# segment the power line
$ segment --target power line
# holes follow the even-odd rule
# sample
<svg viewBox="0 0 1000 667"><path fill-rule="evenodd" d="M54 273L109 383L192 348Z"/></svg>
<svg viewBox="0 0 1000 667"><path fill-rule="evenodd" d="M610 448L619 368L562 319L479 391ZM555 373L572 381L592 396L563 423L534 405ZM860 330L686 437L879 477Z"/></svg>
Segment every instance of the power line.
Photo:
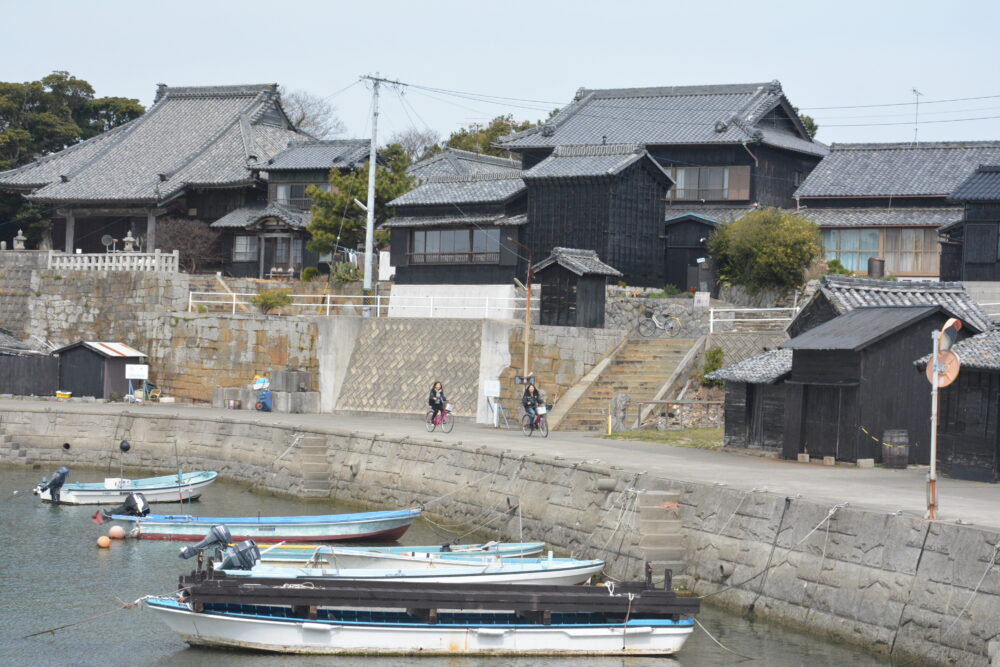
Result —
<svg viewBox="0 0 1000 667"><path fill-rule="evenodd" d="M823 110L844 109L867 108L892 107L897 106L909 106L914 104L914 102L899 102L897 103L891 103L860 105L838 106L810 107L800 107L800 110ZM968 101L1000 98L1000 95L989 95L987 96L967 97L925 101L921 104L935 104L951 102Z"/></svg>
<svg viewBox="0 0 1000 667"><path fill-rule="evenodd" d="M886 126L913 125L914 121L903 121L901 122L871 123L857 124L823 124L822 127L867 127ZM1000 119L1000 116L983 116L978 117L951 119L944 119L920 121L920 124L931 124L985 120L994 119Z"/></svg>

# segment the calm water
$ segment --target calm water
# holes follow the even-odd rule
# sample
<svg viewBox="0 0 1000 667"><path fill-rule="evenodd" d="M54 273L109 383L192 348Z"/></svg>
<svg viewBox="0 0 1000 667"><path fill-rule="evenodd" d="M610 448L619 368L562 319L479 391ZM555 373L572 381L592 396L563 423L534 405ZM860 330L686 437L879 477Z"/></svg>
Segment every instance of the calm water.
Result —
<svg viewBox="0 0 1000 667"><path fill-rule="evenodd" d="M122 610L94 621L30 639L18 639L23 635L79 621L116 608L115 597L129 602L144 595L168 593L175 589L178 575L192 568L192 562L178 559L178 543L134 540L115 541L109 550L96 549L95 540L108 526L97 526L88 520L95 507L53 506L39 502L29 491L46 471L31 472L0 469L0 664L39 665L199 665L257 667L265 665L371 667L411 662L424 667L555 667L574 663L597 667L643 667L649 665L698 666L740 663L784 667L807 665L811 667L885 664L857 651L706 608L698 619L729 648L759 659L750 663L721 650L697 628L678 660L637 658L607 659L417 658L297 657L190 648L141 609ZM217 481L193 507L191 512L217 515L304 514L351 511L331 503L305 503L253 493L240 486ZM440 543L442 539L425 524L417 523L404 535L404 544ZM95 481L103 477L100 472L74 471L69 481ZM154 511L176 511L175 505L156 505Z"/></svg>

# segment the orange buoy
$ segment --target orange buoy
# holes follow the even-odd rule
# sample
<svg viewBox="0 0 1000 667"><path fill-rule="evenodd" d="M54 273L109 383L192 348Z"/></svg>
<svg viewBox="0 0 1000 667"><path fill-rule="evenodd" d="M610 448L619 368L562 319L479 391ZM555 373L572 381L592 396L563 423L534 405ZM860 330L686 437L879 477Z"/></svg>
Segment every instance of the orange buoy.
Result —
<svg viewBox="0 0 1000 667"><path fill-rule="evenodd" d="M97 544L99 548L106 548L110 547L111 541L109 537L101 535L97 540Z"/></svg>
<svg viewBox="0 0 1000 667"><path fill-rule="evenodd" d="M123 539L126 534L125 530L122 526L116 525L109 528L108 536L113 539Z"/></svg>

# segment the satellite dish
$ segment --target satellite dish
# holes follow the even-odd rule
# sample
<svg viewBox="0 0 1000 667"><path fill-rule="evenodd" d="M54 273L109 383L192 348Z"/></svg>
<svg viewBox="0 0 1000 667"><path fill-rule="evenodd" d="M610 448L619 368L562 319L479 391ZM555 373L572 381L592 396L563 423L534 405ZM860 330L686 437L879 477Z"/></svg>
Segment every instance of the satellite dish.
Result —
<svg viewBox="0 0 1000 667"><path fill-rule="evenodd" d="M941 350L938 354L938 363L945 368L938 375L938 388L946 387L953 383L959 374L961 364L959 355L951 350ZM926 374L929 382L933 383L934 370L932 361L927 364Z"/></svg>
<svg viewBox="0 0 1000 667"><path fill-rule="evenodd" d="M106 234L101 237L101 242L105 247L107 252L111 252L114 245L116 241L112 236Z"/></svg>

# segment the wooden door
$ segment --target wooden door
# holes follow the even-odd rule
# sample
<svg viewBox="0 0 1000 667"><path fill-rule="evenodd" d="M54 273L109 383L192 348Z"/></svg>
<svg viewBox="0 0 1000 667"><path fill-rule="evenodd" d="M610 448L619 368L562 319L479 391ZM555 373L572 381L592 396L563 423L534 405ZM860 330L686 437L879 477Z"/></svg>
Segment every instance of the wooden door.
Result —
<svg viewBox="0 0 1000 667"><path fill-rule="evenodd" d="M839 460L853 460L855 456L853 449L854 435L846 424L850 421L848 415L855 391L855 387L840 387L809 385L805 387L802 415L803 422L801 451L807 452L814 458L832 456Z"/></svg>

